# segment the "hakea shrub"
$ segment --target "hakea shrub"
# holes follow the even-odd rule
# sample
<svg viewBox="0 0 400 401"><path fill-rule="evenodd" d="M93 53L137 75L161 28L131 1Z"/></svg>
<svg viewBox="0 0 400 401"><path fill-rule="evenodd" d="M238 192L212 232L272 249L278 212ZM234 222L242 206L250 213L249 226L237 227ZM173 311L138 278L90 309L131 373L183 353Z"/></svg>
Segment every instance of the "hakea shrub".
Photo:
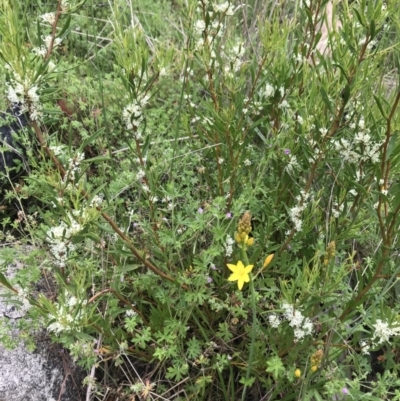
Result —
<svg viewBox="0 0 400 401"><path fill-rule="evenodd" d="M10 282L1 274L0 278L16 303L30 304L30 316L69 350L75 361L90 370L88 394L101 394L102 386L94 372L105 362L114 364L115 378L127 399L134 396L144 399L293 400L340 399L345 396L373 400L398 391L399 306L397 299L399 205L399 87L390 91L382 78L393 66L399 44L392 41L400 20L392 2L370 1L328 3L322 0L291 2L280 8L270 5L252 9L241 1L191 0L181 10L185 17L181 41L168 48L153 43L131 11L115 4L110 13L115 61L114 80L119 96L121 126L105 125L86 137L77 149L46 129L46 104L56 101L57 64L63 56L56 51L68 29L73 11L79 13L79 2L59 2L54 15L39 17L48 24L48 36L30 34L31 44L26 47L16 4L3 1L0 15L11 23L0 25L2 63L8 82L4 90L11 102L18 102L31 117L31 126L42 151L25 184L15 195L40 198L38 216L21 230L43 246L42 267L53 273L55 284L53 296L35 295L29 275L18 276ZM371 352L381 352L382 377L366 391L362 381L369 380ZM158 132L152 112L170 101L173 109L167 131ZM87 145L103 147L102 155L86 160L84 150ZM109 130L116 132L112 144L108 140ZM152 369L139 369L144 363ZM94 165L95 173L86 173Z"/></svg>

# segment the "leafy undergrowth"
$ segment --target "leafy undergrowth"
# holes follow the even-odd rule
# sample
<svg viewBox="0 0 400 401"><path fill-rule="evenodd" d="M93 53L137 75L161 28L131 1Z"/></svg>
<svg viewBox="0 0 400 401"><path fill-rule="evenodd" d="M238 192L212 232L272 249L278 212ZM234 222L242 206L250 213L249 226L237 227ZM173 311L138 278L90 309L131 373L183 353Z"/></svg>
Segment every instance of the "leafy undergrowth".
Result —
<svg viewBox="0 0 400 401"><path fill-rule="evenodd" d="M0 279L17 303L30 305L29 316L37 329L45 328L87 372L88 399L215 400L311 400L350 398L368 400L400 399L398 291L399 161L399 85L386 80L397 71L399 19L395 4L376 1L333 4L322 1L287 3L192 1L155 4L144 0L137 3L116 1L105 5L60 1L53 15L47 6L26 9L5 0L1 5L0 48L4 89L10 102L19 102L30 118L30 127L19 132L17 140L25 146L29 169L14 181L10 170L3 175L2 241L34 244L38 254L10 283L0 274ZM52 279L51 291L37 293L35 285L41 275ZM336 7L333 23L329 10Z"/></svg>

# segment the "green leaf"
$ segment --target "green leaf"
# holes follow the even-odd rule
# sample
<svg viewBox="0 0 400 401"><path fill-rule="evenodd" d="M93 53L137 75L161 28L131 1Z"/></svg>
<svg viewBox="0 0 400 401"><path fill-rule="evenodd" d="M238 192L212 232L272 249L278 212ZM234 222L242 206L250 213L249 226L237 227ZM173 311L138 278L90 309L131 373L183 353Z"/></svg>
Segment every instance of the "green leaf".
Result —
<svg viewBox="0 0 400 401"><path fill-rule="evenodd" d="M331 111L333 113L332 105L324 88L321 85L320 89L320 93L323 101L327 107L329 111Z"/></svg>
<svg viewBox="0 0 400 401"><path fill-rule="evenodd" d="M275 356L271 358L266 362L267 364L266 372L272 373L271 374L275 377L273 378L277 379L282 375L284 374L286 370L281 360L278 356Z"/></svg>
<svg viewBox="0 0 400 401"><path fill-rule="evenodd" d="M126 272L135 270L142 266L143 265L139 265L131 264L130 265L126 265L122 268L119 269L119 272Z"/></svg>
<svg viewBox="0 0 400 401"><path fill-rule="evenodd" d="M173 361L173 366L169 367L166 376L166 378L174 380L179 381L187 375L189 367L187 363L182 363L179 361Z"/></svg>
<svg viewBox="0 0 400 401"><path fill-rule="evenodd" d="M387 117L383 109L380 101L379 98L377 98L374 94L373 96L381 113L382 117L386 120L387 120Z"/></svg>
<svg viewBox="0 0 400 401"><path fill-rule="evenodd" d="M98 156L90 159L86 159L81 163L85 162L86 163L93 163L105 161L109 161L113 160L109 157L105 156Z"/></svg>
<svg viewBox="0 0 400 401"><path fill-rule="evenodd" d="M399 155L399 146L396 147L396 146L398 142L398 132L396 132L392 134L389 140L388 148L387 149L385 162L387 162L394 151L393 157L394 156L395 157ZM392 162L392 166L393 168L393 164Z"/></svg>
<svg viewBox="0 0 400 401"><path fill-rule="evenodd" d="M373 40L375 36L376 32L376 27L375 22L373 19L370 23L370 38L371 36L370 40Z"/></svg>
<svg viewBox="0 0 400 401"><path fill-rule="evenodd" d="M361 25L364 26L365 26L364 21L363 21L361 16L357 10L358 9L354 8L352 9Z"/></svg>
<svg viewBox="0 0 400 401"><path fill-rule="evenodd" d="M8 281L5 276L1 273L0 274L0 284L1 284L6 287L13 291L16 291Z"/></svg>
<svg viewBox="0 0 400 401"><path fill-rule="evenodd" d="M67 19L66 19L63 27L57 36L62 39L67 36L72 29L72 27L70 27L71 19L72 18L71 14L68 14Z"/></svg>
<svg viewBox="0 0 400 401"><path fill-rule="evenodd" d="M91 143L101 134L105 131L105 127L101 128L96 132L84 141L83 142L80 147L81 152L85 147Z"/></svg>
<svg viewBox="0 0 400 401"><path fill-rule="evenodd" d="M347 84L343 90L342 95L344 104L348 104L347 103L350 97L350 91L351 93L350 86Z"/></svg>
<svg viewBox="0 0 400 401"><path fill-rule="evenodd" d="M238 381L246 387L251 387L254 383L256 379L253 377L246 378L244 377L240 377L242 378Z"/></svg>

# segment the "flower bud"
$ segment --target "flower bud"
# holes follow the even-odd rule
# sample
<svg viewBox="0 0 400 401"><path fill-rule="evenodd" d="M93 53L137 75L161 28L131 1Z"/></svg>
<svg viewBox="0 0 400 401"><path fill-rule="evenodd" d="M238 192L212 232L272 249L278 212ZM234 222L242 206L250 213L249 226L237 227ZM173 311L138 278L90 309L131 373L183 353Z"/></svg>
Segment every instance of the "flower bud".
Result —
<svg viewBox="0 0 400 401"><path fill-rule="evenodd" d="M265 268L269 265L272 260L274 256L274 254L271 254L267 256L264 262L263 267L264 268Z"/></svg>
<svg viewBox="0 0 400 401"><path fill-rule="evenodd" d="M300 369L296 369L294 372L294 376L298 378L301 377L301 371Z"/></svg>
<svg viewBox="0 0 400 401"><path fill-rule="evenodd" d="M254 238L252 237L250 238L248 238L246 242L247 247L248 246L252 246L254 243Z"/></svg>

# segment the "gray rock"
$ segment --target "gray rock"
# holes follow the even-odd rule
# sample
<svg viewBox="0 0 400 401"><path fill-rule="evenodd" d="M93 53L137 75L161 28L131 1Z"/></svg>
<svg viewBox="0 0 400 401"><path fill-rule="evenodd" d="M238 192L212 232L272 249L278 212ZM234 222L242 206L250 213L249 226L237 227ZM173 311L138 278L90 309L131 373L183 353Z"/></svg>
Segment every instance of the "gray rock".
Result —
<svg viewBox="0 0 400 401"><path fill-rule="evenodd" d="M33 353L28 352L22 343L17 348L11 351L0 348L0 362L1 366L0 375L0 399L6 401L44 401L57 400L59 390L62 384L63 378L62 372L49 361L45 356L46 349L39 349Z"/></svg>
<svg viewBox="0 0 400 401"><path fill-rule="evenodd" d="M45 331L35 336L36 350L30 353L21 341L14 350L9 350L0 345L0 401L80 401L84 399L84 392L81 384L84 374L73 363L67 352L60 345L52 344ZM18 334L16 327L16 322L25 315L28 305L19 307L12 303L6 301L1 295L6 290L0 285L0 318L5 318L11 325L11 334L15 339ZM18 262L9 266L5 275L10 279L17 270L25 267Z"/></svg>

